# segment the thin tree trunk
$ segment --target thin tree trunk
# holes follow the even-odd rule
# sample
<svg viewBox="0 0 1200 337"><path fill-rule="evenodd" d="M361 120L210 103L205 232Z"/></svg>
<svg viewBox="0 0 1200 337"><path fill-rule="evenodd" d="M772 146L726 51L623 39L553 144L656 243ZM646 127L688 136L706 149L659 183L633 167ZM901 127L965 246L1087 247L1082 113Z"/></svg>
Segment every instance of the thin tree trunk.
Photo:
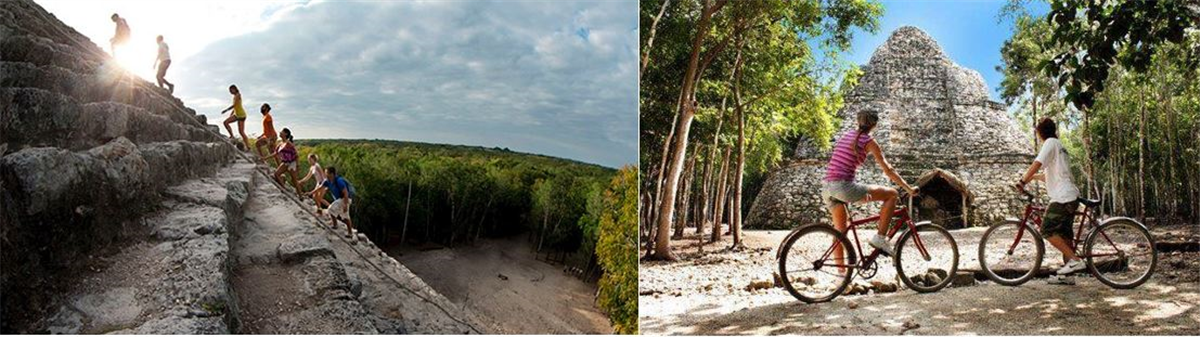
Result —
<svg viewBox="0 0 1200 337"><path fill-rule="evenodd" d="M676 217L672 239L682 239L684 230L687 223L687 216L688 204L691 197L692 178L696 156L692 155L688 160L684 170L684 176L681 188L681 194L679 198L679 204L677 208L678 213Z"/></svg>
<svg viewBox="0 0 1200 337"><path fill-rule="evenodd" d="M406 234L408 225L408 221L411 201L412 182L411 179L408 183L407 195L406 200L405 213L402 230L401 237L401 246L406 242Z"/></svg>
<svg viewBox="0 0 1200 337"><path fill-rule="evenodd" d="M1138 166L1138 216L1139 222L1145 223L1145 183L1144 178L1145 172L1144 168L1145 164L1144 155L1146 145L1145 138L1145 93L1144 86L1141 89L1141 96L1142 100L1138 102L1140 115L1139 120L1138 143L1138 155L1139 159Z"/></svg>
<svg viewBox="0 0 1200 337"><path fill-rule="evenodd" d="M727 186L729 175L729 165L732 149L732 144L726 147L722 162L720 173L720 179L717 192L716 207L714 214L712 230L710 238L710 242L719 242L721 233L722 223L724 219L727 192L728 190Z"/></svg>
<svg viewBox="0 0 1200 337"><path fill-rule="evenodd" d="M745 141L745 116L741 98L740 82L742 77L742 55L743 41L739 37L738 48L738 53L736 58L735 65L734 95L735 111L738 124L737 127L738 137L737 142L738 152L737 163L734 174L737 176L734 182L732 204L732 222L730 230L732 231L733 237L732 249L737 250L744 248L741 238L742 218L742 196L744 180L745 162L745 152L746 148Z"/></svg>
<svg viewBox="0 0 1200 337"><path fill-rule="evenodd" d="M652 22L645 47L643 53L639 70L639 78L642 76L648 64L656 33L656 29L659 22L665 13L670 3L670 0L665 0L659 12Z"/></svg>
<svg viewBox="0 0 1200 337"><path fill-rule="evenodd" d="M1083 144L1086 160L1084 160L1088 191L1086 195L1090 198L1094 195L1095 187L1093 165L1092 161L1093 161L1091 150L1089 112L1090 108L1079 109L1083 115L1084 126L1083 135Z"/></svg>

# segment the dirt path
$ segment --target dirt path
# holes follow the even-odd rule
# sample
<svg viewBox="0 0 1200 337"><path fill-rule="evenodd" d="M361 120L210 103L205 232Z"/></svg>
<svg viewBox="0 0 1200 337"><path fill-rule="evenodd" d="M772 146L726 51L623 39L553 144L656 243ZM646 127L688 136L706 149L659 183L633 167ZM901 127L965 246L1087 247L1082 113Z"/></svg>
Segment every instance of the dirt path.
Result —
<svg viewBox="0 0 1200 337"><path fill-rule="evenodd" d="M473 246L421 251L413 249L393 249L388 252L457 305L478 313L499 333L580 334L611 334L612 330L607 317L594 306L593 298L597 288L563 272L561 267L537 261L522 237L503 239L482 239Z"/></svg>
<svg viewBox="0 0 1200 337"><path fill-rule="evenodd" d="M1192 275L1200 272L1197 264L1184 262L1200 258L1198 253L1160 253L1159 271L1148 283L1132 290L1113 290L1088 277L1079 277L1076 287L1051 285L1039 278L1019 287L1005 287L984 281L974 286L944 289L933 294L918 294L907 289L896 293L840 297L829 303L806 305L796 300L781 288L746 290L751 281L771 280L775 266L773 251L787 231L746 231L747 250L740 252L713 252L729 244L703 246L704 254L692 235L679 242L676 251L682 260L675 262L642 262L640 272L640 311L642 332L650 334L1065 334L1196 334L1200 330L1200 285ZM955 233L960 249L960 269L978 269L978 262L971 258L977 246L977 232ZM1056 256L1048 256L1045 263L1057 267Z"/></svg>

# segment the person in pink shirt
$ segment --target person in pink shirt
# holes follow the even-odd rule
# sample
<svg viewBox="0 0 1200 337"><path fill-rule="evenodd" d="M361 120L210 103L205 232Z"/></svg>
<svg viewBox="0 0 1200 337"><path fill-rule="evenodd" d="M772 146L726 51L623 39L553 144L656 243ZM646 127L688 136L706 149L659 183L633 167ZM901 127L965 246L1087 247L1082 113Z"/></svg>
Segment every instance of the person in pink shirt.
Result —
<svg viewBox="0 0 1200 337"><path fill-rule="evenodd" d="M855 181L856 172L870 154L889 179L911 194L915 194L915 189L899 176L885 158L882 150L870 134L877 124L879 119L878 111L864 110L857 114L858 129L848 131L839 137L834 146L822 185L822 199L830 210L835 228L843 233L846 229L848 216L846 204L883 201L877 233L869 240L869 244L889 256L894 256L894 251L885 236L898 198L898 191L891 187L861 184ZM835 251L835 259L839 260L843 259L843 252L840 248Z"/></svg>

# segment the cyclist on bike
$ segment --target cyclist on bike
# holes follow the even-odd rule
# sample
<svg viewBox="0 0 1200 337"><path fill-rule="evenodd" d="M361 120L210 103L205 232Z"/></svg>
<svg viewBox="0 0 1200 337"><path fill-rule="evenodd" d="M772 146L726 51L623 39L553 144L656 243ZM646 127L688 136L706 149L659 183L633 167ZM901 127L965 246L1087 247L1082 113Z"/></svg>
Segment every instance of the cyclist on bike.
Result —
<svg viewBox="0 0 1200 337"><path fill-rule="evenodd" d="M855 178L856 171L866 159L867 154L871 154L889 179L899 185L911 195L916 193L914 188L895 172L884 156L880 147L870 134L877 124L879 119L878 111L864 110L857 114L858 129L846 132L837 141L832 152L826 175L822 184L822 199L830 210L835 228L843 233L846 229L848 216L846 203L883 201L877 233L869 240L869 244L889 256L894 256L894 250L886 237L888 228L898 197L898 190L889 187L856 183ZM837 260L843 260L843 251L839 248L834 253Z"/></svg>
<svg viewBox="0 0 1200 337"><path fill-rule="evenodd" d="M1043 217L1042 234L1050 244L1063 254L1064 264L1048 282L1055 284L1074 285L1074 279L1068 274L1085 269L1086 265L1074 252L1072 238L1075 213L1079 205L1079 190L1073 182L1073 177L1070 170L1068 154L1057 137L1057 130L1055 122L1049 118L1044 118L1036 126L1037 137L1043 142L1039 153L1022 178L1017 182L1016 187L1022 189L1032 178L1045 181L1050 202ZM1039 169L1043 169L1043 174L1037 174Z"/></svg>

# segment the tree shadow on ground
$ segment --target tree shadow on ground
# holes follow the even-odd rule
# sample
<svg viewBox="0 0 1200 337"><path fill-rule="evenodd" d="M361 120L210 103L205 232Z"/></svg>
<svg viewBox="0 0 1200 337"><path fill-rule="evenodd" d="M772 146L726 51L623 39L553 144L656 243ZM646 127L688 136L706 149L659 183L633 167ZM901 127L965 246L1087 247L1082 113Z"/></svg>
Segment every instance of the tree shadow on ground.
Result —
<svg viewBox="0 0 1200 337"><path fill-rule="evenodd" d="M1079 285L1072 287L1049 285L1042 281L1034 281L1022 287L1006 287L988 284L974 287L946 289L938 293L920 294L909 292L885 295L843 297L828 303L810 304L776 298L777 303L730 311L719 303L706 303L681 314L664 317L643 317L643 333L724 335L759 334L1049 334L1196 334L1200 329L1200 284L1165 285L1152 282L1132 290L1112 290L1095 281L1081 279ZM681 326L680 322L693 322L692 326Z"/></svg>

